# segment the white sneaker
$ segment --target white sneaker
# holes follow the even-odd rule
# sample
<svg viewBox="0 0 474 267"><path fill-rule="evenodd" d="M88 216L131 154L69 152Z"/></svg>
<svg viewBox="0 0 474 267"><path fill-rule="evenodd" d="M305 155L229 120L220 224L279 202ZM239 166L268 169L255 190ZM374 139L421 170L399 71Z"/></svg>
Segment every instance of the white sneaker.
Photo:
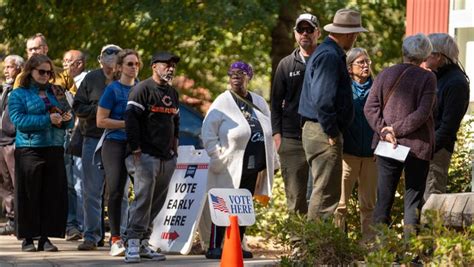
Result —
<svg viewBox="0 0 474 267"><path fill-rule="evenodd" d="M110 249L110 250L109 254L112 256L124 256L125 254L125 249L126 251L124 244L122 240L118 240L113 243Z"/></svg>
<svg viewBox="0 0 474 267"><path fill-rule="evenodd" d="M166 260L166 256L160 253L159 253L152 249L148 243L148 240L143 240L141 243L140 247L140 251L139 253L140 257L150 259L157 261L162 261Z"/></svg>
<svg viewBox="0 0 474 267"><path fill-rule="evenodd" d="M127 247L125 251L125 256L124 261L127 263L136 263L140 262L140 243L139 239L129 239L127 242Z"/></svg>

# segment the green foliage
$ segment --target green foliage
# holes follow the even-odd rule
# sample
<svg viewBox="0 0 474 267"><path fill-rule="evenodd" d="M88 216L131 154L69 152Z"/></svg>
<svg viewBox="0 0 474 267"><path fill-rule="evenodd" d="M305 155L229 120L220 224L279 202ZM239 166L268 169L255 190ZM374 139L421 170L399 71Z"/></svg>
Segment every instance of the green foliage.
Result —
<svg viewBox="0 0 474 267"><path fill-rule="evenodd" d="M280 219L276 222L277 226L274 236L276 236L277 242L284 246L287 250L291 249L293 255L282 257L281 266L294 266L295 264L299 266L318 266L324 264L331 266L342 266L347 265L362 257L363 251L355 241L348 238L346 234L333 224L331 220L309 220L304 216L296 214L291 214L288 219Z"/></svg>
<svg viewBox="0 0 474 267"><path fill-rule="evenodd" d="M274 178L274 182L272 192L273 195L267 207L258 202L254 202L255 207L256 223L253 225L247 228L246 233L250 235L257 236L267 237L272 235L276 230L277 225L275 223L276 221L287 218L288 214L286 202L286 197L284 189L284 185L282 177L279 171Z"/></svg>
<svg viewBox="0 0 474 267"><path fill-rule="evenodd" d="M448 174L448 179L447 192L452 193L467 192L471 192L471 177L473 154L473 147L469 147L474 143L474 117L471 117L464 120L463 121L457 135L456 147L452 156L451 163Z"/></svg>
<svg viewBox="0 0 474 267"><path fill-rule="evenodd" d="M396 231L380 224L374 228L376 235L375 241L371 245L370 251L365 258L366 263L370 266L383 266L395 261L402 263L407 263L416 258L427 266L472 266L474 263L474 225L460 231L448 228L443 225L443 215L436 212L430 211L425 214L428 223L422 226L417 235L413 235L408 238L406 242L400 240L400 236Z"/></svg>
<svg viewBox="0 0 474 267"><path fill-rule="evenodd" d="M134 1L115 0L89 1L80 0L72 2L56 1L10 1L0 2L0 16L2 22L0 43L7 43L9 53L25 54L25 39L37 32L41 32L47 37L50 50L48 54L51 58L60 59L65 51L71 49L79 49L85 51L90 57L88 68L95 68L99 66L95 59L103 45L113 43L125 48L137 49L141 55L146 66L155 51L168 50L180 55L182 59L178 67L178 74L184 74L195 80L197 86L205 86L215 92L221 92L225 87L224 79L228 67L231 62L239 59L248 61L254 65L256 72L265 75L271 71L269 54L271 46L270 30L273 26L276 11L280 2L268 0L252 0L230 1L217 0L203 1L188 0ZM145 67L140 74L141 79L151 75L150 67Z"/></svg>

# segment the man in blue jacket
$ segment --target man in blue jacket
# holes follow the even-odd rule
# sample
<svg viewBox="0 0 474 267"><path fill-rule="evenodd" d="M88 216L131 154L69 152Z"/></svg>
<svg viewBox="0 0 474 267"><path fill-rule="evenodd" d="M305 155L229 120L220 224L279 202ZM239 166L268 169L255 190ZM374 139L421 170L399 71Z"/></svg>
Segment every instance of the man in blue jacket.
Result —
<svg viewBox="0 0 474 267"><path fill-rule="evenodd" d="M342 160L342 131L349 125L353 118L353 109L351 85L351 79L347 69L345 52L353 46L360 32L368 32L361 25L361 17L358 11L347 9L341 9L336 12L332 23L323 28L331 34L319 46L307 62L305 75L298 113L302 116L303 131L302 135L303 147L305 151L306 158L310 165L313 178L313 189L308 210L308 217L312 219L323 218L333 215L339 201L341 190Z"/></svg>

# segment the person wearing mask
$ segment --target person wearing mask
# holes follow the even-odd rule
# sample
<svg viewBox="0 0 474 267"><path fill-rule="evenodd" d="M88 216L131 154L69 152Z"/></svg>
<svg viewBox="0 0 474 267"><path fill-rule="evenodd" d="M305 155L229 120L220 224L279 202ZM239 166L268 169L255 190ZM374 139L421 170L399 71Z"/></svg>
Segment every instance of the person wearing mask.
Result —
<svg viewBox="0 0 474 267"><path fill-rule="evenodd" d="M127 207L122 207L123 203L128 207L128 175L125 163L125 159L127 155L127 136L125 130L125 125L124 116L129 93L132 87L136 84L136 80L140 67L140 58L137 52L131 49L124 49L117 54L116 71L116 75L119 79L109 84L100 99L97 111L97 127L105 129L103 142L101 152L107 186L108 198L108 202L107 206L111 232L111 241L110 256L123 256L125 252L125 248L120 236L120 229L122 217L126 221L127 216L121 211L128 211Z"/></svg>
<svg viewBox="0 0 474 267"><path fill-rule="evenodd" d="M457 133L461 123L461 121L467 110L469 105L469 80L466 74L459 64L459 50L454 38L444 33L433 33L428 36L433 47L433 51L428 57L424 65L433 71L437 77L437 112L435 116L435 145L434 156L430 163L424 196L426 202L431 194L437 194L446 193L448 178L448 172L456 140Z"/></svg>
<svg viewBox="0 0 474 267"><path fill-rule="evenodd" d="M274 170L278 167L272 134L270 112L267 104L264 98L248 90L248 85L253 76L253 71L250 65L242 61L238 61L231 64L228 71L230 89L219 95L212 104L203 122L202 131L203 145L210 158L208 177L208 189L215 188L246 188L253 194L264 195L270 197L272 189ZM209 247L205 258L212 259L220 259L222 255L221 247L224 235L225 228L212 224ZM252 258L253 254L249 251L243 250L243 258ZM242 240L246 227L240 227L240 239ZM257 179L260 175L261 179ZM205 208L205 212L209 210Z"/></svg>
<svg viewBox="0 0 474 267"><path fill-rule="evenodd" d="M433 154L435 141L433 113L435 108L436 78L433 73L420 67L421 63L431 54L432 46L428 38L422 34L405 37L402 45L403 63L384 69L375 79L365 105L364 110L367 120L374 132L372 147L374 148L380 140L390 142L395 147L399 144L411 148L408 155L404 162L387 157L377 155L376 159L378 175L377 190L377 198L373 218L375 224L381 223L391 225L391 211L397 187L403 170L405 179L404 208L404 225L405 239L415 232L419 221L429 164Z"/></svg>
<svg viewBox="0 0 474 267"><path fill-rule="evenodd" d="M70 111L58 101L52 86L49 81L54 75L54 67L52 62L47 56L38 54L31 57L26 63L19 87L11 92L8 105L11 120L15 126L17 131L15 145L16 205L16 234L18 239L23 239L22 250L27 252L40 251L58 251L57 247L52 244L48 237L64 238L67 215L67 181L64 163L64 144L65 130L73 127L73 117ZM36 248L32 239L40 237Z"/></svg>
<svg viewBox="0 0 474 267"><path fill-rule="evenodd" d="M93 161L95 150L103 133L103 129L97 127L96 118L98 103L107 85L113 81L113 76L117 55L122 49L116 45L110 44L103 47L98 59L102 67L92 71L87 74L81 84L74 98L73 108L76 115L79 119L79 127L83 140L82 152L83 174L83 202L84 224L84 242L78 246L78 250L96 250L98 245L102 245L104 232L102 206L103 198L104 184L105 180L103 172Z"/></svg>
<svg viewBox="0 0 474 267"><path fill-rule="evenodd" d="M5 83L1 87L0 114L1 117L0 126L0 198L3 199L3 212L8 220L6 224L0 228L0 235L10 235L15 233L15 213L14 208L15 162L14 158L15 140L16 131L14 126L10 119L8 107L8 99L12 90L15 79L22 70L24 63L24 59L17 55L9 55L4 60L4 67Z"/></svg>
<svg viewBox="0 0 474 267"><path fill-rule="evenodd" d="M364 114L364 106L371 89L373 81L371 67L371 60L366 50L358 47L350 50L347 54L346 60L348 71L352 79L352 98L354 105L354 120L343 133L343 168L340 200L335 213L335 224L345 231L346 224L347 206L354 187L357 182L362 237L365 242L370 236L370 227L372 224L373 211L375 206L376 196L377 175L375 163L371 146L373 133Z"/></svg>
<svg viewBox="0 0 474 267"><path fill-rule="evenodd" d="M306 63L309 58L317 47L317 41L321 34L319 28L319 22L316 16L306 13L299 16L296 21L294 31L294 36L299 46L292 53L281 60L277 68L272 85L271 100L271 115L273 134L273 138L275 142L275 147L280 157L281 165L281 172L285 185L285 190L288 209L293 212L297 212L301 214L306 214L308 209L307 199L306 199L309 171L309 166L306 159L302 143L301 117L298 112L300 97L305 71Z"/></svg>

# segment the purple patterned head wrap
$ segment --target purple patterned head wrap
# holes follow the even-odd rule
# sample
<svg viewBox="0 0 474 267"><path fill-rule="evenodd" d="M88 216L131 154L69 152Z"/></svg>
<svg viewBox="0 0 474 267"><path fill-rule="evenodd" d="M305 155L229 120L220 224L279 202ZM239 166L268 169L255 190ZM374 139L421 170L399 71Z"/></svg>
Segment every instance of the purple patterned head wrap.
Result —
<svg viewBox="0 0 474 267"><path fill-rule="evenodd" d="M252 79L253 75L253 71L252 67L248 64L242 61L238 61L231 64L228 72L231 73L229 72L233 69L239 69L243 71L249 78L250 79Z"/></svg>

